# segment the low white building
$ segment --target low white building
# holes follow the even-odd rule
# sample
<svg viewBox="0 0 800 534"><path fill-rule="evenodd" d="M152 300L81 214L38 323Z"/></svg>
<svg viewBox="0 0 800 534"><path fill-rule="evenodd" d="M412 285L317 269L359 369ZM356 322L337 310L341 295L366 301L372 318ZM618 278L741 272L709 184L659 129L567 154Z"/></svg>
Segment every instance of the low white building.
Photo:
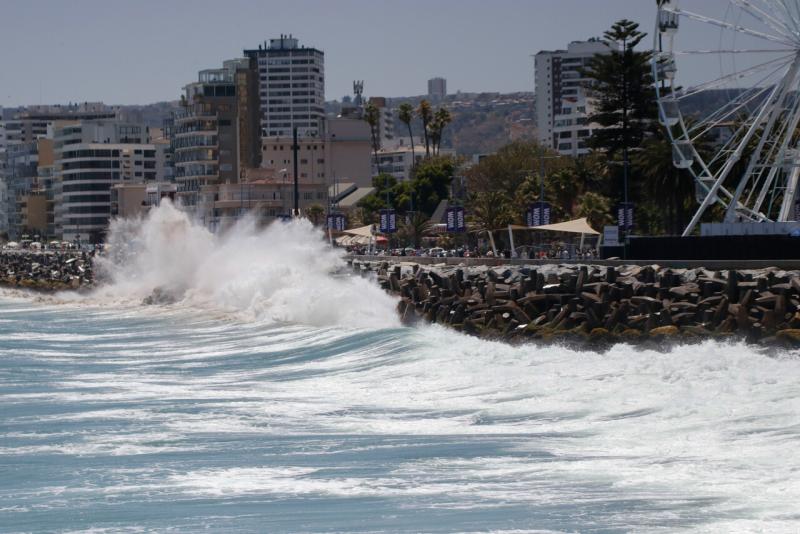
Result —
<svg viewBox="0 0 800 534"><path fill-rule="evenodd" d="M425 145L416 145L412 148L410 145L402 144L394 148L378 150L378 165L375 164L373 155L373 177L377 176L381 173L387 173L392 175L399 181L409 180L411 176L411 172L416 160L417 164L425 158L426 154ZM452 149L442 148L439 152L440 155L454 156L456 152Z"/></svg>

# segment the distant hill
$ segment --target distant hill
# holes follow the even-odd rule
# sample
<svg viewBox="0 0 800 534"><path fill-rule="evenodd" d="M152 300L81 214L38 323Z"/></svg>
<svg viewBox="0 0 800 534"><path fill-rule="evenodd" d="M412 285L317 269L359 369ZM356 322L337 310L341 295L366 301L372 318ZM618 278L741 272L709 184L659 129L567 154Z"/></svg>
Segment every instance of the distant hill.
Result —
<svg viewBox="0 0 800 534"><path fill-rule="evenodd" d="M468 156L493 152L511 141L535 137L534 114L534 95L530 92L504 93L461 93L449 95L442 104L433 103L434 109L444 104L450 111L453 121L445 130L442 147L453 148L459 155ZM387 98L387 105L395 109L401 104L407 102L416 108L425 95ZM422 125L416 117L412 124L412 130L415 140L421 143L423 138ZM406 125L399 121L395 112L395 133L401 137L408 137ZM332 115L338 113L342 107L339 101L328 101L325 110Z"/></svg>
<svg viewBox="0 0 800 534"><path fill-rule="evenodd" d="M448 96L442 104L447 106L454 121L446 128L442 146L446 148L453 148L460 155L468 156L493 152L510 141L535 137L533 102L533 93L529 92L507 93L460 93ZM165 120L180 107L179 100L142 105L118 105L122 118L128 121L142 123L150 127L162 127ZM407 101L416 108L421 100L428 97L422 95L387 99L387 105L394 108ZM341 109L341 103L334 100L325 103L326 113L335 116ZM413 135L418 142L422 143L422 125L416 118L413 124ZM395 129L398 136L407 137L407 127L397 119L395 112ZM18 108L7 108L2 111L5 118L10 119ZM434 108L440 106L434 102Z"/></svg>

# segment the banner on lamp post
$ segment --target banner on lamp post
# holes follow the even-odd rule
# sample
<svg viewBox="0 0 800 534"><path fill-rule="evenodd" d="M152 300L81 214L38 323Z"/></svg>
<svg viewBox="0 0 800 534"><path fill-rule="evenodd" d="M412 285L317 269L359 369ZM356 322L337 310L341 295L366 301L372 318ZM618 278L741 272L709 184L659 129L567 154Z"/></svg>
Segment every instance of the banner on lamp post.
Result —
<svg viewBox="0 0 800 534"><path fill-rule="evenodd" d="M634 203L619 203L617 210L618 227L622 230L627 233L632 231L634 227Z"/></svg>
<svg viewBox="0 0 800 534"><path fill-rule="evenodd" d="M397 223L396 214L395 210L391 209L384 209L380 211L380 232L385 234L397 232Z"/></svg>
<svg viewBox="0 0 800 534"><path fill-rule="evenodd" d="M459 206L460 207L451 207L446 210L446 226L447 232L458 233L466 231L465 214L464 208Z"/></svg>
<svg viewBox="0 0 800 534"><path fill-rule="evenodd" d="M551 205L547 202L538 202L531 204L526 214L526 225L530 227L535 227L547 225L551 224Z"/></svg>
<svg viewBox="0 0 800 534"><path fill-rule="evenodd" d="M331 230L340 232L346 230L346 217L342 214L332 214L327 217L327 228Z"/></svg>

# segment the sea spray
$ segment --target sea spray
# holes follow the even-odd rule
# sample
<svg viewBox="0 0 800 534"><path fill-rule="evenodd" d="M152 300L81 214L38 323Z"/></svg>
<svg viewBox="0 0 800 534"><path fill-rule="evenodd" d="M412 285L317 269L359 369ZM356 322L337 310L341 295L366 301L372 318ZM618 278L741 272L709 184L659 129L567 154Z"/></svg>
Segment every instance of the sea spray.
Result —
<svg viewBox="0 0 800 534"><path fill-rule="evenodd" d="M294 323L316 326L346 326L356 328L384 328L398 326L394 300L367 279L336 274L344 265L342 254L327 244L322 233L305 218L261 227L251 218L245 218L223 234L213 234L168 201L140 219L119 219L112 222L108 242L108 253L97 261L100 274L106 281L92 296L107 301L149 301L165 299L201 309L220 310L258 321Z"/></svg>

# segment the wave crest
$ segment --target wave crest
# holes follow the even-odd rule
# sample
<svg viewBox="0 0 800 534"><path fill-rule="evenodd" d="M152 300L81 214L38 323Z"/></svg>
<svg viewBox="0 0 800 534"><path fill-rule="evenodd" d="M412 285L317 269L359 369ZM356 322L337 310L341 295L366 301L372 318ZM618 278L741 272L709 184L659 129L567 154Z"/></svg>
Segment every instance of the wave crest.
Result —
<svg viewBox="0 0 800 534"><path fill-rule="evenodd" d="M253 218L246 217L227 232L215 235L169 202L164 202L145 217L138 219L120 219L112 222L108 239L109 253L98 261L98 273L106 282L92 296L108 300L168 300L195 307L233 312L255 320L323 326L382 328L399 326L394 299L368 280L339 273L345 265L341 253L327 244L322 233L307 220L297 219L287 223L276 222L264 228L258 226Z"/></svg>

